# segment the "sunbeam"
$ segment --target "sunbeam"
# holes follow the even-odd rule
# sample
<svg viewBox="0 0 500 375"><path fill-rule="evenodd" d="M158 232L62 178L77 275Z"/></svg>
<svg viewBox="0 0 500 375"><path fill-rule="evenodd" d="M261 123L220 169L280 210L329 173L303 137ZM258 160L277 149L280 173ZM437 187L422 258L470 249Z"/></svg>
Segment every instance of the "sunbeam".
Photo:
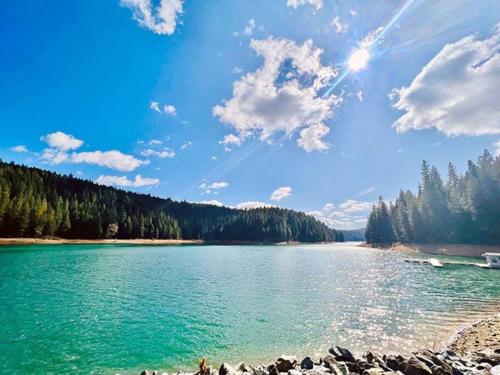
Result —
<svg viewBox="0 0 500 375"><path fill-rule="evenodd" d="M343 65L345 69L343 73L339 75L332 85L328 88L322 96L323 97L329 96L336 87L352 72L357 72L367 68L370 59L376 54L372 51L377 44L393 27L404 14L417 0L408 0L389 21L386 25L382 27L382 31L367 43L366 39L360 43L360 47L354 50L347 60Z"/></svg>

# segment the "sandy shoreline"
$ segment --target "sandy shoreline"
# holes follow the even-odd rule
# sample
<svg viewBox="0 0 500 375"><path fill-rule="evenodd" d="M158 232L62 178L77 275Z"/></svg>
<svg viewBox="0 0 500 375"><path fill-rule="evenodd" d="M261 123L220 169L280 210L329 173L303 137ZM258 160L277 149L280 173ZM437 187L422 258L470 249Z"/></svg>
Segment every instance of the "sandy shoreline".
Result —
<svg viewBox="0 0 500 375"><path fill-rule="evenodd" d="M94 240L80 239L71 239L53 238L49 239L45 238L0 238L0 246L5 245L41 245L46 244L50 245L59 244L112 244L135 245L168 245L191 244L204 244L204 240L177 240L171 239L167 240L153 239L98 239Z"/></svg>
<svg viewBox="0 0 500 375"><path fill-rule="evenodd" d="M447 346L456 353L463 354L487 350L500 350L500 312L495 315L485 319L483 319L459 330L452 338Z"/></svg>
<svg viewBox="0 0 500 375"><path fill-rule="evenodd" d="M377 244L371 245L367 244L363 244L362 247L368 247L393 250L401 252L418 252L430 254L455 256L476 257L481 257L486 252L500 252L500 245L479 245L457 244Z"/></svg>

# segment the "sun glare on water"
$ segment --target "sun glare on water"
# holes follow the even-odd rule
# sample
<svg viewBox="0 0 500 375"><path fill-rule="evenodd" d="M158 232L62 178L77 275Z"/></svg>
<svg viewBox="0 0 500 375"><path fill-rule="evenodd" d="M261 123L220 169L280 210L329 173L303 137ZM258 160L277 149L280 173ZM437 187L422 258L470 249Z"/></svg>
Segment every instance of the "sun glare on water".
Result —
<svg viewBox="0 0 500 375"><path fill-rule="evenodd" d="M350 71L359 71L365 68L366 68L370 58L370 54L367 48L362 48L353 52L348 61L348 66Z"/></svg>

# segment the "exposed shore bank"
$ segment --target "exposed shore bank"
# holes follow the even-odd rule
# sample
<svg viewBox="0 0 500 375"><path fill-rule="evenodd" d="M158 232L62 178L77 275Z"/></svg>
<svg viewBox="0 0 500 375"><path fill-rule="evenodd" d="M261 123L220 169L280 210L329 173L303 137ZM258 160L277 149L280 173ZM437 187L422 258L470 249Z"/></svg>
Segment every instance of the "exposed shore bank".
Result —
<svg viewBox="0 0 500 375"><path fill-rule="evenodd" d="M5 245L41 245L46 244L50 245L61 244L113 244L136 245L168 245L191 244L204 244L204 240L190 240L178 239L180 240L172 239L165 240L157 239L80 239L45 238L44 238L0 238L0 246Z"/></svg>
<svg viewBox="0 0 500 375"><path fill-rule="evenodd" d="M401 244L398 243L394 244L363 244L360 246L393 250L403 252L420 252L429 254L454 256L477 257L481 257L486 252L500 252L500 245L479 245L457 244Z"/></svg>
<svg viewBox="0 0 500 375"><path fill-rule="evenodd" d="M204 361L200 363L200 370L194 373L176 372L177 375L345 375L500 375L500 312L493 316L482 320L458 331L451 339L448 345L441 350L434 348L420 349L407 356L369 352L357 358L352 352L345 348L334 346L329 349L329 353L317 360L307 357L301 360L293 356L283 355L274 362L267 365L262 364L255 367L241 363L234 366L224 363L218 368L207 367ZM152 375L167 374L166 372L153 370L143 370L140 375Z"/></svg>
<svg viewBox="0 0 500 375"><path fill-rule="evenodd" d="M461 329L457 334L453 336L448 346L452 350L458 353L462 354L484 350L500 350L500 312L492 317L481 320Z"/></svg>
<svg viewBox="0 0 500 375"><path fill-rule="evenodd" d="M98 244L102 245L109 244L138 245L179 245L183 244L200 245L275 245L282 246L312 244L325 244L329 242L305 243L296 241L282 242L256 241L217 240L210 241L204 240L174 239L75 239L53 238L20 238L0 238L0 246L5 245L37 245L74 244Z"/></svg>

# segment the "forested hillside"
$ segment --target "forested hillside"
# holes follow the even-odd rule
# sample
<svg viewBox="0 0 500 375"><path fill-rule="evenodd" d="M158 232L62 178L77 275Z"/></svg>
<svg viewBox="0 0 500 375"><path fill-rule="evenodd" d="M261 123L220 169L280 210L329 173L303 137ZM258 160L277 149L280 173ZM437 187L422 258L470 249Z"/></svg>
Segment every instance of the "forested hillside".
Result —
<svg viewBox="0 0 500 375"><path fill-rule="evenodd" d="M387 205L381 198L370 214L366 230L366 239L368 243L390 243L394 242L409 243L454 243L477 244L500 244L500 157L493 157L486 149L476 163L469 161L465 175L458 174L454 165L450 163L448 167L448 180L443 182L437 169L423 160L421 171L421 181L416 195L410 191L401 191L395 203Z"/></svg>
<svg viewBox="0 0 500 375"><path fill-rule="evenodd" d="M280 242L285 241L318 242L335 240L335 231L327 227L312 217L300 212L277 208L260 208L246 211L217 206L174 201L120 190L69 176L63 176L36 168L30 168L0 161L0 237L30 237L55 236L63 238L94 239L109 238L194 239Z"/></svg>

